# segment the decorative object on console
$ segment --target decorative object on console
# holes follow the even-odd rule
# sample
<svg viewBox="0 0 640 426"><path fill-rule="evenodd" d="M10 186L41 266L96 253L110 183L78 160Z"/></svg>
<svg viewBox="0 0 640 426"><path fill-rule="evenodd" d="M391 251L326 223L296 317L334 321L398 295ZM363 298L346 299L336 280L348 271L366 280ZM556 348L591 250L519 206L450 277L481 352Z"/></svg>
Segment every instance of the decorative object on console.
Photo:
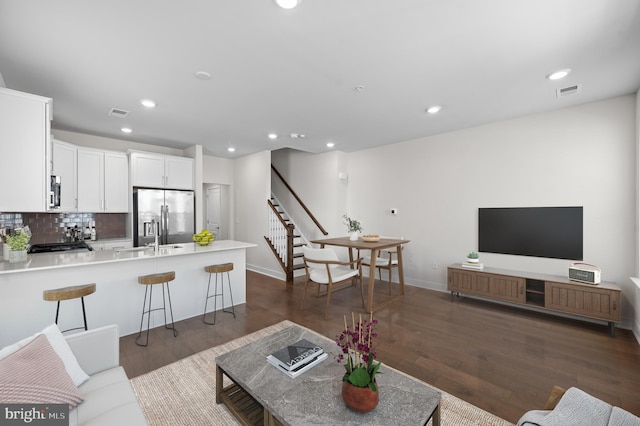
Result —
<svg viewBox="0 0 640 426"><path fill-rule="evenodd" d="M462 267L475 270L483 270L484 268L484 264L479 262L479 256L477 252L473 251L474 252L471 252L467 255L466 262L462 263Z"/></svg>
<svg viewBox="0 0 640 426"><path fill-rule="evenodd" d="M586 263L579 262L575 262L570 265L568 273L568 278L572 281L582 282L583 283L596 285L601 282L601 270L594 265Z"/></svg>
<svg viewBox="0 0 640 426"><path fill-rule="evenodd" d="M346 214L344 216L343 214L344 221L345 219L344 224L347 225L347 229L350 235L350 240L355 241L358 239L358 235L363 229L359 221L354 219L349 218Z"/></svg>
<svg viewBox="0 0 640 426"><path fill-rule="evenodd" d="M373 340L377 335L374 328L378 321L373 318L372 312L368 321L363 319L361 314L357 323L352 312L352 323L350 329L345 315L344 319L345 325L343 332L335 339L342 352L337 357L338 363L347 358L344 366L346 371L343 377L342 397L348 407L359 412L369 412L377 406L379 400L377 384L375 378L381 364L374 362L375 354Z"/></svg>

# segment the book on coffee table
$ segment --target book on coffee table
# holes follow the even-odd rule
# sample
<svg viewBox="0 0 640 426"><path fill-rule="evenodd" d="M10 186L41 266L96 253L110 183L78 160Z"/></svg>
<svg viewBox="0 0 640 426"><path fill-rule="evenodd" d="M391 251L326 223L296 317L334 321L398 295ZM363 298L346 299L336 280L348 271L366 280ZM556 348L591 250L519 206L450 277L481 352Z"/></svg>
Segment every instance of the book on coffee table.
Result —
<svg viewBox="0 0 640 426"><path fill-rule="evenodd" d="M313 361L316 357L325 351L319 346L305 339L302 339L275 352L269 356L283 368L288 371L291 371L303 365Z"/></svg>
<svg viewBox="0 0 640 426"><path fill-rule="evenodd" d="M277 358L272 355L267 356L267 361L279 370L291 378L294 378L298 376L323 361L328 357L328 354L324 352L320 354L312 357L309 357L309 361L303 364L299 364L294 368L290 370L283 367Z"/></svg>

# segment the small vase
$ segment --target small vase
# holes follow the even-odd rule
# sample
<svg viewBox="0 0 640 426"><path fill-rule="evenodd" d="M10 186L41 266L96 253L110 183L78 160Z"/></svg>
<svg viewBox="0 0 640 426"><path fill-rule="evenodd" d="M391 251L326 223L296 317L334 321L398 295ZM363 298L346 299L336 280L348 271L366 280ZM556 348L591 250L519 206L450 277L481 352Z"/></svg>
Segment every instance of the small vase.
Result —
<svg viewBox="0 0 640 426"><path fill-rule="evenodd" d="M373 391L367 387L362 388L353 385L347 381L344 381L342 387L342 397L346 405L353 410L363 413L371 411L376 407L379 401L378 391Z"/></svg>
<svg viewBox="0 0 640 426"><path fill-rule="evenodd" d="M359 236L359 232L357 231L351 231L350 234L349 239L352 241L357 241Z"/></svg>

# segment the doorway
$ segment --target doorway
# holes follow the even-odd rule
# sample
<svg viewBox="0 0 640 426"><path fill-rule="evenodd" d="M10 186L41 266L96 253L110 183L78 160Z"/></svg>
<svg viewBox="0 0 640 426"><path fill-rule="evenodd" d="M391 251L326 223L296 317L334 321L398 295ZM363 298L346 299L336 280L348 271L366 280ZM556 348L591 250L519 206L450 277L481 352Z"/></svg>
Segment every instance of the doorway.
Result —
<svg viewBox="0 0 640 426"><path fill-rule="evenodd" d="M206 227L214 236L216 240L225 240L229 238L228 221L228 186L226 185L214 184L206 188Z"/></svg>

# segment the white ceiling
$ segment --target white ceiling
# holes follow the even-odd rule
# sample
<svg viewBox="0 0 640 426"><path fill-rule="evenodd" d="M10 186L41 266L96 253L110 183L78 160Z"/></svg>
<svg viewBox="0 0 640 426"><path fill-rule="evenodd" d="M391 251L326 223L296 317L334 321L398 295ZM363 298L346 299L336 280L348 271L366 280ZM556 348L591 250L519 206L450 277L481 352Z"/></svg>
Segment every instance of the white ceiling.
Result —
<svg viewBox="0 0 640 426"><path fill-rule="evenodd" d="M53 128L177 148L200 144L208 155L232 158L264 150L290 147L312 152L327 152L326 142L334 141L336 150L351 152L529 114L636 92L640 86L640 0L304 0L296 10L279 9L272 0L55 0L0 0L0 69L7 87L53 98ZM569 77L555 82L544 79L546 74L561 67L573 69ZM556 89L582 83L580 93L556 99ZM126 119L107 116L112 107L131 111ZM148 111L138 103L143 97L157 101L157 108ZM439 114L429 115L424 110L435 103L444 107ZM195 71L207 71L214 77L206 82L195 77ZM125 124L134 130L128 136L119 131ZM275 142L266 138L269 131L280 135ZM290 133L305 134L307 138L292 140ZM228 145L237 148L234 153L227 152Z"/></svg>

